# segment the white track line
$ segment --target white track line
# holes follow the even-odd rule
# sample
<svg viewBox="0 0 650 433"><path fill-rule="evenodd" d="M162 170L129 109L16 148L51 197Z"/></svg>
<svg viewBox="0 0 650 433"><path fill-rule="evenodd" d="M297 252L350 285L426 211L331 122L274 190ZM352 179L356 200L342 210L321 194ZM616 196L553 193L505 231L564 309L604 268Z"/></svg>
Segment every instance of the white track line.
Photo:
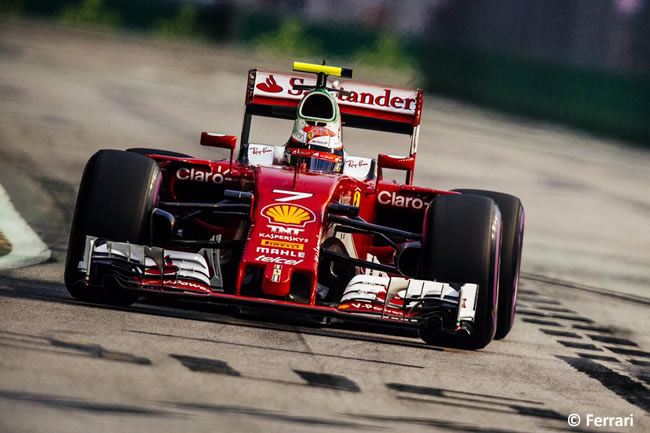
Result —
<svg viewBox="0 0 650 433"><path fill-rule="evenodd" d="M20 215L14 207L5 189L0 184L0 230L12 245L11 251L6 255L0 257L0 270L12 269L40 263L46 261L51 256L51 252L47 246Z"/></svg>

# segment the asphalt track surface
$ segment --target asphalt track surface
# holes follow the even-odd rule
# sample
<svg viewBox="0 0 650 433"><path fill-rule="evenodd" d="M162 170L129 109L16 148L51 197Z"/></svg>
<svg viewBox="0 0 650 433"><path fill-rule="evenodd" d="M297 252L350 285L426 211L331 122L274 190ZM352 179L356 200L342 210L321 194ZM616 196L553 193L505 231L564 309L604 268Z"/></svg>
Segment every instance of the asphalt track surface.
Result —
<svg viewBox="0 0 650 433"><path fill-rule="evenodd" d="M504 117L427 95L415 183L439 188L476 187L506 191L521 197L528 214L517 321L511 335L477 352L426 346L409 333L383 333L341 325L328 327L273 317L241 317L220 306L187 303L176 305L144 300L130 308L111 308L74 301L61 282L70 220L82 168L90 155L100 148L156 147L209 157L211 150L197 145L200 131L239 133L246 73L249 67L279 67L277 61L234 50L172 44L147 39L73 31L13 21L0 21L0 181L17 209L53 252L47 263L0 272L0 432L231 431L403 431L516 432L551 431L650 431L650 343L649 326L650 247L650 157L647 151L542 124ZM345 136L348 151L359 154L396 153L389 138L352 132ZM633 417L633 427L585 426L588 414L601 417ZM569 428L566 417L574 412L582 417L581 427ZM372 82L373 75L357 76Z"/></svg>

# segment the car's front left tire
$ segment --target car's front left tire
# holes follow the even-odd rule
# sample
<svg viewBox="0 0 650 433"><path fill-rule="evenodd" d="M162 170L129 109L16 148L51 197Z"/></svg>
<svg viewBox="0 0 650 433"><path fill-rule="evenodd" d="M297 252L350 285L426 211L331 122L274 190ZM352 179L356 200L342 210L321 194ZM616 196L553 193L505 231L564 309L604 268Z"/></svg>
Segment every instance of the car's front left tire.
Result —
<svg viewBox="0 0 650 433"><path fill-rule="evenodd" d="M105 303L115 305L128 305L136 301L138 297L137 293L124 290L108 279L99 287L92 287L85 284L83 274L77 269L84 252L86 235L109 240L139 244L147 243L149 239L149 223L151 212L155 204L162 177L158 165L154 160L135 153L115 150L100 150L89 159L83 174L77 198L70 235L64 275L66 288L74 298L85 301Z"/></svg>

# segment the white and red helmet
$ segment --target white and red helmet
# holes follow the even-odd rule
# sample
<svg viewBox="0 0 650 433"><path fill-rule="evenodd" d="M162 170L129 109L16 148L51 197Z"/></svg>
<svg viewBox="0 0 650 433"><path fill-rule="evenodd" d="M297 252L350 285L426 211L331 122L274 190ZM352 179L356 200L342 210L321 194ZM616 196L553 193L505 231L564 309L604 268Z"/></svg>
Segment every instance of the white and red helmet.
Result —
<svg viewBox="0 0 650 433"><path fill-rule="evenodd" d="M289 165L304 165L307 170L331 173L339 173L343 170L344 160L343 144L341 138L341 120L338 105L335 99L325 88L315 88L302 98L297 110L297 115L291 136L285 147L285 163Z"/></svg>

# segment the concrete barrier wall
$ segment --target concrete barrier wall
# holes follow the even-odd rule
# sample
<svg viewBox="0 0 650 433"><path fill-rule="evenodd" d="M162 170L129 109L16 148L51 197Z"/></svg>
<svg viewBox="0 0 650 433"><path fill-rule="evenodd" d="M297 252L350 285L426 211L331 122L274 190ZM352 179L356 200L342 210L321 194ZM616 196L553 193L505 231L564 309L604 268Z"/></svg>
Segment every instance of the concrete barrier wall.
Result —
<svg viewBox="0 0 650 433"><path fill-rule="evenodd" d="M650 76L614 73L560 65L511 56L493 54L462 48L452 48L436 45L430 45L426 48L427 60L423 66L427 90L456 97L526 116L531 116L565 123L598 133L610 135L650 145Z"/></svg>

